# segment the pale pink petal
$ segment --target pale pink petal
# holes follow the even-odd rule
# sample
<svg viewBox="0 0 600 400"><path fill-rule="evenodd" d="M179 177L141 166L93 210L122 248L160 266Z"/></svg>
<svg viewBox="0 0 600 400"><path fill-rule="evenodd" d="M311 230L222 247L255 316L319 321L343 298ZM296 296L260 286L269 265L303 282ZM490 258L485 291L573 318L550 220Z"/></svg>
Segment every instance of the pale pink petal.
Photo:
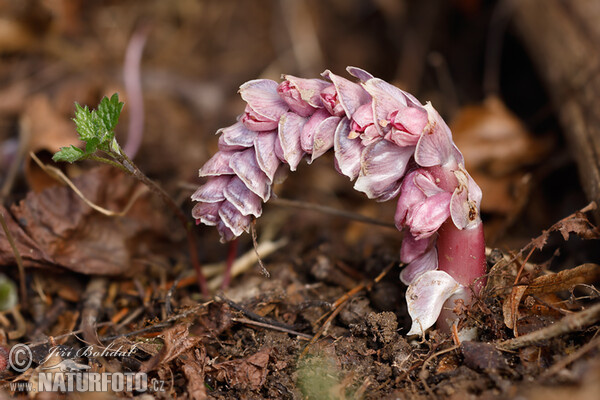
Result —
<svg viewBox="0 0 600 400"><path fill-rule="evenodd" d="M254 140L258 133L249 129L241 122L237 122L237 123L229 127L223 128L217 131L217 133L221 133L221 137L226 144L232 146L238 146L247 148L253 146Z"/></svg>
<svg viewBox="0 0 600 400"><path fill-rule="evenodd" d="M229 164L231 158L236 152L218 151L215 155L208 160L199 171L199 177L214 176L230 174L234 173Z"/></svg>
<svg viewBox="0 0 600 400"><path fill-rule="evenodd" d="M429 102L425 107L428 113L429 123L427 127L418 142L415 152L415 161L421 166L426 167L430 167L438 165L444 165L449 162L456 164L462 162L462 157L454 145L452 141L450 129Z"/></svg>
<svg viewBox="0 0 600 400"><path fill-rule="evenodd" d="M414 148L410 147L399 147L392 143L384 140L381 140L366 146L361 155L361 166L359 176L354 186L356 190L366 193L369 198L379 198L383 196L388 197L390 193L397 193L400 186L400 181L404 174L409 160L413 153Z"/></svg>
<svg viewBox="0 0 600 400"><path fill-rule="evenodd" d="M248 189L241 179L237 177L233 177L227 186L224 190L224 197L243 215L252 215L258 218L262 213L262 203L260 198L254 193Z"/></svg>
<svg viewBox="0 0 600 400"><path fill-rule="evenodd" d="M254 142L256 157L257 162L260 168L266 175L270 183L272 183L277 169L280 164L280 161L277 156L276 151L276 145L279 141L276 130L268 133L260 132Z"/></svg>
<svg viewBox="0 0 600 400"><path fill-rule="evenodd" d="M406 98L403 91L396 87L378 78L373 78L362 85L373 98L372 102L373 116L375 125L383 137L391 128L388 118L392 112L397 111L401 112L407 105Z"/></svg>
<svg viewBox="0 0 600 400"><path fill-rule="evenodd" d="M216 225L216 227L221 237L220 242L223 243L229 242L237 237L223 222L223 221L219 220L219 221Z"/></svg>
<svg viewBox="0 0 600 400"><path fill-rule="evenodd" d="M347 117L350 119L360 106L364 104L369 103L371 99L369 94L358 84L350 81L340 76L334 74L330 71L326 70L321 75L331 80L337 92L337 99L343 108Z"/></svg>
<svg viewBox="0 0 600 400"><path fill-rule="evenodd" d="M290 166L290 171L295 171L304 154L300 142L300 138L303 126L307 122L307 118L304 118L292 112L288 112L281 117L279 124L278 133L279 139L285 160Z"/></svg>
<svg viewBox="0 0 600 400"><path fill-rule="evenodd" d="M336 129L340 120L340 117L331 116L319 124L315 130L313 141L313 145L311 162L325 153L334 146L334 138Z"/></svg>
<svg viewBox="0 0 600 400"><path fill-rule="evenodd" d="M323 107L320 95L321 91L331 84L330 83L319 79L306 79L300 78L290 75L283 75L284 81L278 86L277 91L282 98L288 105L290 109L301 116L306 117L310 115L318 108Z"/></svg>
<svg viewBox="0 0 600 400"><path fill-rule="evenodd" d="M324 106L331 115L342 117L345 113L344 107L342 105L339 100L338 92L333 84L332 84L326 88L322 91L320 95L322 102Z"/></svg>
<svg viewBox="0 0 600 400"><path fill-rule="evenodd" d="M347 118L343 118L338 125L334 138L334 148L336 165L336 169L342 174L353 180L358 176L360 169L360 156L364 148L358 138L353 139L349 139L348 136L350 132L350 122Z"/></svg>
<svg viewBox="0 0 600 400"><path fill-rule="evenodd" d="M215 226L220 220L218 213L218 211L221 206L223 202L213 203L206 203L200 202L195 205L192 210L192 216L198 221L206 225L211 226Z"/></svg>
<svg viewBox="0 0 600 400"><path fill-rule="evenodd" d="M223 201L225 198L223 194L224 189L228 184L232 177L229 175L224 175L210 178L205 184L199 187L196 191L190 198L195 201L199 201L207 203L213 203Z"/></svg>
<svg viewBox="0 0 600 400"><path fill-rule="evenodd" d="M230 160L230 166L235 173L251 191L258 195L264 202L268 201L270 194L270 183L268 178L264 172L260 168L256 160L254 148L250 148L250 149L240 152L235 153Z"/></svg>
<svg viewBox="0 0 600 400"><path fill-rule="evenodd" d="M452 193L442 192L424 200L409 210L405 223L409 226L411 234L418 240L431 236L437 231L442 224L450 215L450 204Z"/></svg>
<svg viewBox="0 0 600 400"><path fill-rule="evenodd" d="M242 215L234 205L227 201L224 201L220 208L218 212L221 219L227 228L229 228L234 235L237 236L241 235L245 231L248 233L251 221L251 217Z"/></svg>
<svg viewBox="0 0 600 400"><path fill-rule="evenodd" d="M278 119L272 119L264 116L255 112L250 106L251 105L246 105L245 112L241 119L244 126L253 131L268 131L276 129L278 124Z"/></svg>
<svg viewBox="0 0 600 400"><path fill-rule="evenodd" d="M400 258L402 262L407 264L412 262L418 257L425 253L425 252L432 243L432 238L428 238L420 240L418 240L409 232L405 232L404 237L402 241L400 254Z"/></svg>
<svg viewBox="0 0 600 400"><path fill-rule="evenodd" d="M289 109L284 100L280 97L277 91L278 83L274 81L266 79L258 79L249 81L241 85L239 91L243 100L245 100L254 112L272 121L278 121L281 116Z"/></svg>
<svg viewBox="0 0 600 400"><path fill-rule="evenodd" d="M319 109L311 116L307 122L303 127L300 140L302 150L307 153L312 153L313 147L313 139L315 131L318 125L323 121L331 116L327 110L323 109Z"/></svg>
<svg viewBox="0 0 600 400"><path fill-rule="evenodd" d="M416 171L414 179L415 185L424 193L426 197L430 197L434 195L438 194L445 191L439 187L434 177L428 170L424 169L420 169Z"/></svg>
<svg viewBox="0 0 600 400"><path fill-rule="evenodd" d="M408 288L406 294L406 299L408 312L412 319L412 326L407 336L415 335L419 334L423 335L426 330L433 326L440 314L444 303L452 296L462 290L462 286L458 283L446 272L437 270L425 272L415 279Z"/></svg>
<svg viewBox="0 0 600 400"><path fill-rule="evenodd" d="M360 81L365 82L369 80L374 78L373 75L362 69L357 67L348 66L346 69L348 73L360 80Z"/></svg>
<svg viewBox="0 0 600 400"><path fill-rule="evenodd" d="M243 150L247 147L240 146L236 146L228 145L225 141L223 135L220 135L218 141L218 148L220 151L229 152L235 152L241 150Z"/></svg>
<svg viewBox="0 0 600 400"><path fill-rule="evenodd" d="M400 111L394 111L390 116L392 129L386 136L386 140L390 140L400 146L412 146L416 145L428 122L428 117L425 110L411 107L406 107Z"/></svg>
<svg viewBox="0 0 600 400"><path fill-rule="evenodd" d="M420 170L413 170L406 175L402 182L400 195L398 199L396 212L395 213L395 224L399 231L404 227L406 218L409 210L413 208L417 204L423 201L426 197L422 190L416 185L415 180L416 176L418 175Z"/></svg>
<svg viewBox="0 0 600 400"><path fill-rule="evenodd" d="M429 271L432 271L438 269L438 254L435 247L432 247L415 259L408 265L403 268L400 274L400 279L405 285L409 285L421 275Z"/></svg>

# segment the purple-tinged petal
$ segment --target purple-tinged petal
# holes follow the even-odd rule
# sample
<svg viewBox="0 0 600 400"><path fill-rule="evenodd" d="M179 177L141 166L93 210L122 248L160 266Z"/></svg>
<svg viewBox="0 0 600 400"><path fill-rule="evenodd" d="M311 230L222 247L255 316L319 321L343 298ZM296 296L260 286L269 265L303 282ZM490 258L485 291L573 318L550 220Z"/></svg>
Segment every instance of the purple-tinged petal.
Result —
<svg viewBox="0 0 600 400"><path fill-rule="evenodd" d="M223 191L228 184L232 177L229 174L224 176L219 176L211 178L203 185L199 187L196 191L190 198L194 201L198 201L206 203L214 203L223 201L225 199Z"/></svg>
<svg viewBox="0 0 600 400"><path fill-rule="evenodd" d="M433 235L450 215L450 204L452 193L442 192L433 196L427 198L409 210L406 220L406 225L409 226L411 234L413 234L418 241Z"/></svg>
<svg viewBox="0 0 600 400"><path fill-rule="evenodd" d="M370 73L360 68L356 67L348 66L346 69L349 74L355 77L361 81L361 82L365 82L369 80L375 78Z"/></svg>
<svg viewBox="0 0 600 400"><path fill-rule="evenodd" d="M227 228L229 228L234 235L237 236L241 235L245 231L248 233L251 221L251 217L242 215L234 205L227 201L224 201L220 208L218 212L221 219Z"/></svg>
<svg viewBox="0 0 600 400"><path fill-rule="evenodd" d="M331 116L319 124L315 130L313 141L313 145L311 162L325 153L334 146L334 138L336 129L340 120L340 117Z"/></svg>
<svg viewBox="0 0 600 400"><path fill-rule="evenodd" d="M395 111L390 114L390 122L392 127L391 131L386 134L386 139L395 143L400 146L412 146L416 145L428 122L428 117L426 111L422 108L406 107L400 111Z"/></svg>
<svg viewBox="0 0 600 400"><path fill-rule="evenodd" d="M258 133L249 129L241 122L237 122L237 123L229 127L223 128L217 131L217 133L221 133L221 138L223 138L224 143L230 146L238 146L247 148L253 146L254 140L258 134Z"/></svg>
<svg viewBox="0 0 600 400"><path fill-rule="evenodd" d="M444 165L451 162L454 164L462 163L462 156L452 141L451 132L447 125L436 110L428 102L425 107L428 113L429 123L417 144L415 152L415 160L420 166L427 167L432 167L438 165Z"/></svg>
<svg viewBox="0 0 600 400"><path fill-rule="evenodd" d="M278 123L278 119L272 119L263 116L257 113L248 105L246 105L245 112L241 120L245 127L253 131L268 131L276 129Z"/></svg>
<svg viewBox="0 0 600 400"><path fill-rule="evenodd" d="M418 257L425 253L428 248L432 243L433 239L429 238L420 240L417 240L409 231L405 233L402 242L400 254L400 258L402 262L407 264L412 262Z"/></svg>
<svg viewBox="0 0 600 400"><path fill-rule="evenodd" d="M282 99L287 103L290 109L301 116L305 117L309 116L318 108L323 107L320 95L321 91L331 84L330 83L319 79L304 79L289 75L282 76L285 80L278 86L277 90Z"/></svg>
<svg viewBox="0 0 600 400"><path fill-rule="evenodd" d="M204 224L209 226L213 226L217 225L220 220L218 213L218 211L221 206L223 202L215 203L206 203L200 202L195 205L192 210L192 217Z"/></svg>
<svg viewBox="0 0 600 400"><path fill-rule="evenodd" d="M220 151L227 152L235 152L246 149L246 147L233 145L228 145L225 141L223 135L220 135L218 141L218 148Z"/></svg>
<svg viewBox="0 0 600 400"><path fill-rule="evenodd" d="M424 169L415 170L417 171L414 177L414 182L417 187L423 192L426 197L430 197L445 191L437 185L435 177L428 171Z"/></svg>
<svg viewBox="0 0 600 400"><path fill-rule="evenodd" d="M400 185L400 180L403 176L409 160L413 153L414 147L399 147L392 143L384 140L381 140L366 146L361 155L361 166L359 176L354 186L356 190L366 193L369 198L389 197L390 193L398 192Z"/></svg>
<svg viewBox="0 0 600 400"><path fill-rule="evenodd" d="M216 224L216 227L221 237L220 242L223 243L229 242L237 237L223 222L223 221L218 220L220 221Z"/></svg>
<svg viewBox="0 0 600 400"><path fill-rule="evenodd" d="M205 163L199 172L199 177L225 175L234 173L229 164L231 158L236 152L219 151Z"/></svg>
<svg viewBox="0 0 600 400"><path fill-rule="evenodd" d="M300 140L302 150L307 153L311 154L313 149L313 140L316 128L318 127L320 123L331 116L327 110L323 109L319 109L312 115L303 127Z"/></svg>
<svg viewBox="0 0 600 400"><path fill-rule="evenodd" d="M224 196L243 216L252 215L258 218L262 213L262 203L260 198L256 194L249 190L241 179L237 177L233 177L227 186L224 190Z"/></svg>
<svg viewBox="0 0 600 400"><path fill-rule="evenodd" d="M282 162L286 162L284 153L283 149L281 145L281 141L280 141L277 133L277 138L275 141L274 148L274 152L277 158Z"/></svg>
<svg viewBox="0 0 600 400"><path fill-rule="evenodd" d="M257 162L260 168L266 175L270 183L272 182L280 162L276 154L276 145L279 141L276 130L268 133L264 132L259 133L254 142L256 157Z"/></svg>
<svg viewBox="0 0 600 400"><path fill-rule="evenodd" d="M395 213L395 224L399 231L403 229L408 212L416 205L423 201L426 197L421 188L416 185L415 179L421 170L413 170L406 175L402 182L401 189L401 193L398 199L396 212Z"/></svg>
<svg viewBox="0 0 600 400"><path fill-rule="evenodd" d="M350 131L350 122L347 118L343 118L340 122L335 132L334 141L334 148L336 165L336 169L342 174L353 180L358 176L360 169L360 156L364 148L359 139L352 139L348 138Z"/></svg>
<svg viewBox="0 0 600 400"><path fill-rule="evenodd" d="M342 77L334 74L330 70L325 70L321 75L331 80L337 93L337 99L341 105L347 117L350 119L360 106L370 102L371 96L360 85Z"/></svg>
<svg viewBox="0 0 600 400"><path fill-rule="evenodd" d="M401 271L400 275L400 279L404 284L409 285L421 275L429 271L437 270L438 264L438 256L436 248L432 247L414 260Z"/></svg>
<svg viewBox="0 0 600 400"><path fill-rule="evenodd" d="M324 106L331 115L342 117L345 113L345 110L339 100L338 92L333 84L332 84L326 88L322 91L320 95L322 102Z"/></svg>
<svg viewBox="0 0 600 400"><path fill-rule="evenodd" d="M304 125L308 120L292 112L288 112L282 116L279 123L278 134L285 160L290 166L290 171L295 171L304 154L300 142L301 133Z"/></svg>
<svg viewBox="0 0 600 400"><path fill-rule="evenodd" d="M254 148L250 148L250 149L240 152L235 153L230 160L230 164L231 168L250 190L256 194L265 202L269 199L271 190L269 180L265 173L260 168L256 160Z"/></svg>
<svg viewBox="0 0 600 400"><path fill-rule="evenodd" d="M450 204L450 211L453 223L459 229L466 229L474 226L480 222L479 207L481 199L481 190L467 172L461 164L459 164L459 170L455 171L455 175L458 181L458 185L452 196Z"/></svg>
<svg viewBox="0 0 600 400"><path fill-rule="evenodd" d="M389 117L393 112L402 112L407 106L406 98L403 91L396 87L378 78L373 78L362 85L373 98L372 102L373 114L375 125L380 132L383 137L391 128Z"/></svg>
<svg viewBox="0 0 600 400"><path fill-rule="evenodd" d="M277 122L284 113L288 111L288 106L285 102L279 95L277 91L278 83L272 80L264 79L258 79L249 81L241 85L239 91L243 100L247 102L250 107L255 113L268 119ZM270 128L270 130L275 128Z"/></svg>
<svg viewBox="0 0 600 400"><path fill-rule="evenodd" d="M424 273L415 279L408 288L406 294L406 299L408 311L412 319L412 326L407 336L420 334L423 335L426 330L433 326L439 316L445 301L455 294L462 290L462 286L453 279L450 275L443 271L433 270Z"/></svg>

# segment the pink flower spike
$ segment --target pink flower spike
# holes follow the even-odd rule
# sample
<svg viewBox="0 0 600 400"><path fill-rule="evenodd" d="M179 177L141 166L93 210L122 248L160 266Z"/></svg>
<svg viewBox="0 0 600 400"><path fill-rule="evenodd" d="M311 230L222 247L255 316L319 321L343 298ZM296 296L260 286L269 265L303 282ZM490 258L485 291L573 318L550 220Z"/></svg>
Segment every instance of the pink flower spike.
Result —
<svg viewBox="0 0 600 400"><path fill-rule="evenodd" d="M277 91L282 99L286 102L292 111L303 117L308 117L318 108L323 107L320 95L321 91L331 84L330 83L319 79L304 79L289 75L282 76L285 80L277 86Z"/></svg>
<svg viewBox="0 0 600 400"><path fill-rule="evenodd" d="M254 193L247 188L241 179L237 177L233 177L224 190L224 196L243 216L252 215L257 218L262 214L262 206L261 199Z"/></svg>
<svg viewBox="0 0 600 400"><path fill-rule="evenodd" d="M358 176L360 169L360 156L364 148L359 139L350 139L348 136L350 132L350 123L347 118L343 118L337 127L334 138L334 148L336 168L339 172L353 180Z"/></svg>
<svg viewBox="0 0 600 400"><path fill-rule="evenodd" d="M313 148L313 143L315 131L321 122L322 122L326 119L331 117L331 115L327 110L323 109L319 109L309 118L307 123L303 126L300 141L302 150L307 153L311 155Z"/></svg>
<svg viewBox="0 0 600 400"><path fill-rule="evenodd" d="M423 108L407 107L400 111L393 111L389 116L390 123L392 128L390 132L386 135L386 139L395 143L399 146L413 146L417 144L428 122L427 112Z"/></svg>
<svg viewBox="0 0 600 400"><path fill-rule="evenodd" d="M429 238L418 240L409 232L405 232L404 237L402 241L400 254L400 258L403 263L409 264L417 258L426 252L429 247L431 247L434 238Z"/></svg>
<svg viewBox="0 0 600 400"><path fill-rule="evenodd" d="M382 136L391 130L390 120L390 116L394 112L402 112L407 106L407 101L403 91L392 85L378 78L373 78L363 84L364 88L373 98L372 102L373 116L376 127Z"/></svg>
<svg viewBox="0 0 600 400"><path fill-rule="evenodd" d="M334 138L336 129L340 120L340 117L331 116L319 124L315 130L313 141L312 157L309 163L311 163L317 158L324 154L334 146Z"/></svg>
<svg viewBox="0 0 600 400"><path fill-rule="evenodd" d="M255 150L251 148L242 152L238 152L231 156L230 165L235 174L243 181L247 188L259 196L265 202L270 198L271 188L268 178L258 165L255 155Z"/></svg>
<svg viewBox="0 0 600 400"><path fill-rule="evenodd" d="M350 119L360 106L367 103L370 103L371 99L370 95L358 84L350 81L340 76L334 74L330 71L326 69L321 75L331 80L337 93L337 99L342 107L347 117Z"/></svg>
<svg viewBox="0 0 600 400"><path fill-rule="evenodd" d="M415 160L421 167L445 166L448 162L455 166L459 163L464 163L462 156L452 141L451 132L449 128L436 110L429 103L425 105L428 115L428 125L417 144L415 152Z"/></svg>
<svg viewBox="0 0 600 400"><path fill-rule="evenodd" d="M232 177L229 175L219 176L210 178L205 184L199 187L196 191L191 197L192 200L207 203L214 203L223 201L225 198L223 194L223 191L228 184Z"/></svg>
<svg viewBox="0 0 600 400"><path fill-rule="evenodd" d="M421 335L435 323L439 316L444 303L453 295L463 290L462 286L457 282L447 272L436 270L432 270L422 274L413 281L408 288L406 294L406 299L408 312L412 319L412 326L407 336L420 334Z"/></svg>
<svg viewBox="0 0 600 400"><path fill-rule="evenodd" d="M278 120L274 120L263 116L255 112L250 106L251 105L246 105L245 112L241 119L243 124L249 129L253 131L268 131L276 129L278 124Z"/></svg>
<svg viewBox="0 0 600 400"><path fill-rule="evenodd" d="M219 221L216 225L216 227L221 237L220 242L223 243L229 242L237 237L224 223L223 221L219 220Z"/></svg>
<svg viewBox="0 0 600 400"><path fill-rule="evenodd" d="M200 169L199 174L200 177L212 176L216 176L230 174L234 173L232 169L230 168L229 163L232 156L238 153L223 151L219 151L205 163L203 167Z"/></svg>
<svg viewBox="0 0 600 400"><path fill-rule="evenodd" d="M360 136L362 144L366 146L382 138L379 131L375 128L373 117L372 107L371 103L361 105L352 116L352 135Z"/></svg>
<svg viewBox="0 0 600 400"><path fill-rule="evenodd" d="M426 272L436 270L438 267L438 254L435 247L431 247L431 248L412 261L406 266L402 270L400 274L400 279L405 285L410 285L413 281Z"/></svg>
<svg viewBox="0 0 600 400"><path fill-rule="evenodd" d="M338 96L338 92L333 84L325 88L321 93L321 99L324 106L331 115L340 117L345 114L345 110L340 102Z"/></svg>
<svg viewBox="0 0 600 400"><path fill-rule="evenodd" d="M406 169L407 164L413 153L414 148L410 147L401 148L388 141L381 140L366 146L361 155L361 167L359 176L354 186L355 189L364 193L371 199L386 200L396 195L399 191L401 180Z"/></svg>
<svg viewBox="0 0 600 400"><path fill-rule="evenodd" d="M279 122L278 135L285 161L290 165L290 170L295 171L304 154L300 142L301 133L304 125L308 120L292 112L288 112L282 116Z"/></svg>

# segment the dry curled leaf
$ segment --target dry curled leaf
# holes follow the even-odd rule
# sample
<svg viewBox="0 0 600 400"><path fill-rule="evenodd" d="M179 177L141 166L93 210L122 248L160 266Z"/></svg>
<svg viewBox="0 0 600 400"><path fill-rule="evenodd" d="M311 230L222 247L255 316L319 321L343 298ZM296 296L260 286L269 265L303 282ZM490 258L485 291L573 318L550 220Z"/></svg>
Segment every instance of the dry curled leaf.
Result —
<svg viewBox="0 0 600 400"><path fill-rule="evenodd" d="M189 325L184 323L180 323L171 328L164 331L162 335L163 337L164 345L161 350L150 359L143 364L140 370L142 372L148 372L168 363L182 355L182 354L194 349L201 344L201 337L190 336L189 331Z"/></svg>
<svg viewBox="0 0 600 400"><path fill-rule="evenodd" d="M232 360L224 362L211 366L212 373L216 375L217 380L225 382L232 387L245 388L249 388L252 390L257 390L264 384L268 370L267 369L271 351L271 348L265 348L252 355L243 359Z"/></svg>
<svg viewBox="0 0 600 400"><path fill-rule="evenodd" d="M161 203L154 203L151 196L144 196L135 203L125 217L113 218L102 215L93 210L80 199L70 188L63 186L55 186L38 193L31 192L18 204L11 207L12 219L7 217L10 231L22 256L26 267L50 266L54 265L85 274L115 275L131 273L137 268L133 261L138 254L147 253L147 246L160 238L164 239L166 220L164 214L156 211ZM72 181L91 202L113 210L120 211L125 207L129 199L136 191L139 183L114 168L97 167ZM0 231L0 265L10 265L15 263L14 254L5 240L4 233Z"/></svg>

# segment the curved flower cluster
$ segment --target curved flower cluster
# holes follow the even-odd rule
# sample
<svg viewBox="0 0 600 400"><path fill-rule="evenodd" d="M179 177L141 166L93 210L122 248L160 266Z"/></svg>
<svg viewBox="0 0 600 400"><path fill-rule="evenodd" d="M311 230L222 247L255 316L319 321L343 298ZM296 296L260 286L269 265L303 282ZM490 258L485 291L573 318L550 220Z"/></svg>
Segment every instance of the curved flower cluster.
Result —
<svg viewBox="0 0 600 400"><path fill-rule="evenodd" d="M219 150L200 170L200 176L210 179L193 194L192 199L198 202L193 209L193 216L199 222L217 227L223 241L231 240L249 229L252 217L260 217L263 203L269 200L273 183L278 179L280 169L285 163L293 172L305 156L309 163L333 148L336 170L355 181L354 188L379 201L386 201L399 196L395 220L398 230L406 229L401 251L401 260L407 264L401 274L402 281L410 285L423 275L440 267L442 257L437 246L438 233L445 222L451 220L457 231L480 229L479 206L482 193L465 170L462 156L452 141L450 129L430 104L423 105L411 95L361 69L349 67L347 71L359 81L354 82L327 71L322 74L325 79L306 79L285 75L282 83L264 79L250 81L240 86L240 94L247 104L244 113L235 125L219 130ZM413 334L432 326L439 313L439 309L432 322L413 316ZM473 278L468 274L469 282L461 282L451 277L451 287L467 287ZM435 305L441 307L446 298L457 292L453 290ZM409 305L419 300L409 298Z"/></svg>

